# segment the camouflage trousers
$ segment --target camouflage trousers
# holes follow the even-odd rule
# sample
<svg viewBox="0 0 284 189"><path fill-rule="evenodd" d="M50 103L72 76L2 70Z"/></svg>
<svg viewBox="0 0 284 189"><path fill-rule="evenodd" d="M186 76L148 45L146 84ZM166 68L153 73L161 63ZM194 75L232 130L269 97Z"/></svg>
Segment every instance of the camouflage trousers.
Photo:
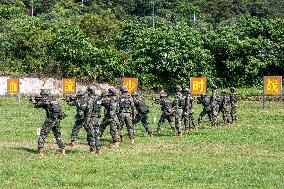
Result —
<svg viewBox="0 0 284 189"><path fill-rule="evenodd" d="M209 118L212 123L212 116L211 111L206 111L208 110L203 109L201 113L199 114L198 121L199 126L200 125L202 121L203 121L205 116L208 115Z"/></svg>
<svg viewBox="0 0 284 189"><path fill-rule="evenodd" d="M177 111L176 109L175 116L175 128L178 133L182 132L181 131L182 119L183 114L183 110L182 109L178 109Z"/></svg>
<svg viewBox="0 0 284 189"><path fill-rule="evenodd" d="M119 123L118 119L116 115L111 116L109 115L108 115L104 117L99 127L99 135L101 138L107 126L110 125L110 133L112 137L114 143L115 142L119 142L119 137L117 129L119 124Z"/></svg>
<svg viewBox="0 0 284 189"><path fill-rule="evenodd" d="M192 129L196 127L194 120L194 117L192 112L190 113L185 112L183 113L184 129L185 131L188 130Z"/></svg>
<svg viewBox="0 0 284 189"><path fill-rule="evenodd" d="M160 128L162 128L165 121L167 120L170 125L170 127L174 132L175 130L175 128L173 122L174 124L174 116L172 115L166 115L165 113L161 113L163 114L161 115L158 123L158 127L157 129L158 131L162 129Z"/></svg>
<svg viewBox="0 0 284 189"><path fill-rule="evenodd" d="M61 136L60 125L60 124L59 120L55 120L47 119L44 123L41 129L40 135L38 141L38 149L43 149L45 142L45 140L47 136L50 131L51 129L53 133L56 140L57 144L60 149L64 149L65 147L64 143Z"/></svg>
<svg viewBox="0 0 284 189"><path fill-rule="evenodd" d="M147 133L152 133L152 129L149 127L148 114L149 113L138 113L137 115L136 113L135 119L133 121L133 126L134 130L136 128L136 124L140 122L140 120L143 125Z"/></svg>
<svg viewBox="0 0 284 189"><path fill-rule="evenodd" d="M91 117L91 125L89 127L91 128L89 128L93 136L95 148L97 150L101 149L100 136L100 129L98 121L99 120L95 117Z"/></svg>
<svg viewBox="0 0 284 189"><path fill-rule="evenodd" d="M237 120L237 108L235 107L231 107L231 111L230 111L232 122L238 121Z"/></svg>
<svg viewBox="0 0 284 189"><path fill-rule="evenodd" d="M134 131L133 122L132 113L130 113L120 112L119 115L119 119L120 125L119 123L118 132L121 139L122 137L122 132L124 124L126 125L128 131L128 135L130 139L134 139Z"/></svg>
<svg viewBox="0 0 284 189"><path fill-rule="evenodd" d="M219 108L217 105L216 107L212 107L211 114L211 121L213 127L215 124L215 127L218 123L218 116Z"/></svg>
<svg viewBox="0 0 284 189"><path fill-rule="evenodd" d="M100 149L101 147L98 135L99 131L96 131L93 126L92 124L88 125L84 125L85 121L85 119L79 119L81 120L76 120L75 123L74 128L73 126L71 137L71 141L75 141L77 138L79 130L83 126L87 134L87 141L91 151L95 149Z"/></svg>
<svg viewBox="0 0 284 189"><path fill-rule="evenodd" d="M222 114L223 120L225 124L230 122L229 117L229 111L228 110L224 108L220 108L220 110L219 110Z"/></svg>
<svg viewBox="0 0 284 189"><path fill-rule="evenodd" d="M72 141L76 141L79 132L82 127L85 120L86 119L82 119L80 120L76 120L74 125L72 129L70 140Z"/></svg>

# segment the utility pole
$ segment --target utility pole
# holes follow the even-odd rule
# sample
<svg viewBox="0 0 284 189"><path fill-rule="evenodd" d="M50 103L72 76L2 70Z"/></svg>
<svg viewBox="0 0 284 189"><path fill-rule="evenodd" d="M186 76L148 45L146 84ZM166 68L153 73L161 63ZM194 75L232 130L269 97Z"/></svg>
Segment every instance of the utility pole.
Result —
<svg viewBox="0 0 284 189"><path fill-rule="evenodd" d="M155 0L153 0L152 3L152 27L155 28Z"/></svg>
<svg viewBox="0 0 284 189"><path fill-rule="evenodd" d="M34 14L34 9L33 0L32 0L31 4L32 2L31 9L31 15L33 18Z"/></svg>
<svg viewBox="0 0 284 189"><path fill-rule="evenodd" d="M34 24L34 17L33 19L34 15L34 0L32 0L31 3L32 4L31 7L31 11L32 21L33 26Z"/></svg>

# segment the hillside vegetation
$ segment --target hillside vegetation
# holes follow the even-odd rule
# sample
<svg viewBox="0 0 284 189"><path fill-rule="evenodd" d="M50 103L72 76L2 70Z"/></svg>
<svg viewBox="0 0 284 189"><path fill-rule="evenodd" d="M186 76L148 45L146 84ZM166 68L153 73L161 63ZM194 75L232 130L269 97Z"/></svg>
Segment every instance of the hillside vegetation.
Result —
<svg viewBox="0 0 284 189"><path fill-rule="evenodd" d="M207 76L210 84L214 82L219 86L232 86L243 87L261 84L262 75L283 75L284 69L283 59L284 45L284 1L274 0L215 0L210 2L203 0L112 0L83 0L0 0L0 75L27 76L76 77L80 80L115 83L123 76L139 77L141 87L155 89L163 87L170 87L177 84L186 86L190 76Z"/></svg>

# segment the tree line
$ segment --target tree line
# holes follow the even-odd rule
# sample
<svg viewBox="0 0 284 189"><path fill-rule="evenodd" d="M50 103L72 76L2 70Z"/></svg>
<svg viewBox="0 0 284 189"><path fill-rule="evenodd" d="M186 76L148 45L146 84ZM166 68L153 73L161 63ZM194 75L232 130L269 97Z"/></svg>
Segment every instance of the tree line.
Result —
<svg viewBox="0 0 284 189"><path fill-rule="evenodd" d="M116 83L122 77L139 77L140 86L144 88L157 89L164 87L168 88L177 84L187 87L190 76L206 76L210 83L225 87L232 86L250 86L260 84L264 75L283 75L284 69L283 59L284 43L284 2L275 0L216 0L208 2L204 0L112 0L0 0L0 71L1 75L30 76L75 77L81 80L90 81Z"/></svg>

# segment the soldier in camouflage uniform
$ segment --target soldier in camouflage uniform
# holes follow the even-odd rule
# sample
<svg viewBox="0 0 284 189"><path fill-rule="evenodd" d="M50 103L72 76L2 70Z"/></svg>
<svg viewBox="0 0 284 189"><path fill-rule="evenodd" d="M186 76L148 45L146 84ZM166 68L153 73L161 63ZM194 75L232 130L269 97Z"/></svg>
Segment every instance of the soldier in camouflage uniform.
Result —
<svg viewBox="0 0 284 189"><path fill-rule="evenodd" d="M179 86L177 86L175 90L176 92L175 98L173 102L173 106L175 114L175 124L176 132L178 133L176 133L179 137L181 134L182 118L183 114L184 102L184 98L181 92L182 92L182 88Z"/></svg>
<svg viewBox="0 0 284 189"><path fill-rule="evenodd" d="M86 121L85 116L85 114L87 106L86 97L85 99L84 92L82 91L78 91L76 95L76 98L72 98L70 97L66 99L68 105L72 106L76 106L77 110L77 112L75 116L75 123L72 129L69 146L75 146L75 144L79 131L85 122Z"/></svg>
<svg viewBox="0 0 284 189"><path fill-rule="evenodd" d="M176 135L176 130L174 126L174 111L172 107L172 103L167 99L167 95L166 93L162 91L160 94L160 99L156 99L155 102L156 104L160 104L161 105L161 109L162 113L159 120L158 124L157 133L159 134L164 122L167 120L169 122L170 126L170 127Z"/></svg>
<svg viewBox="0 0 284 189"><path fill-rule="evenodd" d="M96 131L97 128L98 130L101 138L100 127L99 119L101 116L101 108L103 103L104 105L107 101L107 93L109 92L105 91L102 91L101 95L100 96L95 98L92 116L91 119L91 123Z"/></svg>
<svg viewBox="0 0 284 189"><path fill-rule="evenodd" d="M68 103L69 105L78 107L77 108L77 113L75 117L76 121L74 126L72 130L70 147L71 146L75 146L75 142L80 128L84 126L86 133L87 131L87 138L88 144L90 148L90 152L92 152L96 150L96 153L99 154L100 152L100 148L101 148L99 139L97 134L92 126L90 117L92 113L93 103L93 98L94 90L92 86L88 86L87 90L88 94L88 97L85 97L83 92L79 91L77 94L77 98L72 100L71 102L69 99Z"/></svg>
<svg viewBox="0 0 284 189"><path fill-rule="evenodd" d="M141 96L140 96L138 92L134 92L132 95L135 107L137 111L137 112L133 121L133 126L134 130L136 128L135 125L140 121L141 121L146 131L151 138L152 136L152 130L149 126L149 120L148 122L149 112L149 107L146 103L144 98Z"/></svg>
<svg viewBox="0 0 284 189"><path fill-rule="evenodd" d="M117 101L116 97L117 93L115 89L109 88L111 89L108 89L107 97L106 98L101 104L105 109L105 114L100 126L100 136L102 136L104 131L109 124L110 126L110 133L112 137L113 141L113 144L109 147L118 147L119 143L119 137L117 129L119 125L119 121L117 115Z"/></svg>
<svg viewBox="0 0 284 189"><path fill-rule="evenodd" d="M233 87L230 88L231 92L230 99L231 109L230 113L231 115L231 119L232 119L231 123L233 123L237 121L237 105L238 97L236 89Z"/></svg>
<svg viewBox="0 0 284 189"><path fill-rule="evenodd" d="M218 94L217 93L217 86L215 85L213 85L211 86L212 94L210 98L211 106L211 115L212 123L212 127L217 127L218 125L218 114L219 110L220 98Z"/></svg>
<svg viewBox="0 0 284 189"><path fill-rule="evenodd" d="M219 112L223 113L222 114L223 120L225 125L226 125L231 122L229 120L230 104L230 99L227 95L226 91L222 91L221 94L221 98Z"/></svg>
<svg viewBox="0 0 284 189"><path fill-rule="evenodd" d="M203 93L200 97L199 99L198 97L198 102L196 103L201 104L202 104L203 108L202 112L199 114L198 123L199 127L201 124L201 122L204 118L204 116L208 115L209 118L212 123L212 120L211 115L212 117L211 111L211 107L210 98L204 94Z"/></svg>
<svg viewBox="0 0 284 189"><path fill-rule="evenodd" d="M123 125L125 124L127 128L128 132L128 135L131 141L131 143L134 143L134 131L133 124L134 108L135 110L133 99L131 96L131 95L126 94L128 93L128 90L126 86L122 86L120 90L121 92L121 96L120 96L118 101L119 103L119 120L120 122L118 130L121 141L122 141L122 133Z"/></svg>
<svg viewBox="0 0 284 189"><path fill-rule="evenodd" d="M45 140L50 130L52 130L58 146L59 146L61 154L65 156L65 146L61 136L60 126L60 122L64 117L65 119L65 115L61 110L61 108L55 97L54 97L50 94L49 90L43 89L42 89L40 94L42 98L38 101L35 101L35 99L32 99L33 104L34 102L35 108L42 108L46 110L46 119L41 129L40 134L38 141L38 147L37 154L39 155L43 155L43 149L45 142Z"/></svg>
<svg viewBox="0 0 284 189"><path fill-rule="evenodd" d="M95 86L91 85L87 87L88 97L86 98L87 104L86 118L86 122L84 126L87 133L87 137L88 143L90 147L90 151L93 152L95 148L96 150L96 154L101 154L100 132L97 118L98 119L100 103L98 103L98 101L95 95Z"/></svg>
<svg viewBox="0 0 284 189"><path fill-rule="evenodd" d="M193 106L193 99L191 95L190 90L187 88L183 89L183 92L187 94L186 95L184 101L183 117L184 121L184 127L185 125L184 131L189 131L190 133L191 129L192 129L196 127L194 121L193 112L192 108Z"/></svg>

